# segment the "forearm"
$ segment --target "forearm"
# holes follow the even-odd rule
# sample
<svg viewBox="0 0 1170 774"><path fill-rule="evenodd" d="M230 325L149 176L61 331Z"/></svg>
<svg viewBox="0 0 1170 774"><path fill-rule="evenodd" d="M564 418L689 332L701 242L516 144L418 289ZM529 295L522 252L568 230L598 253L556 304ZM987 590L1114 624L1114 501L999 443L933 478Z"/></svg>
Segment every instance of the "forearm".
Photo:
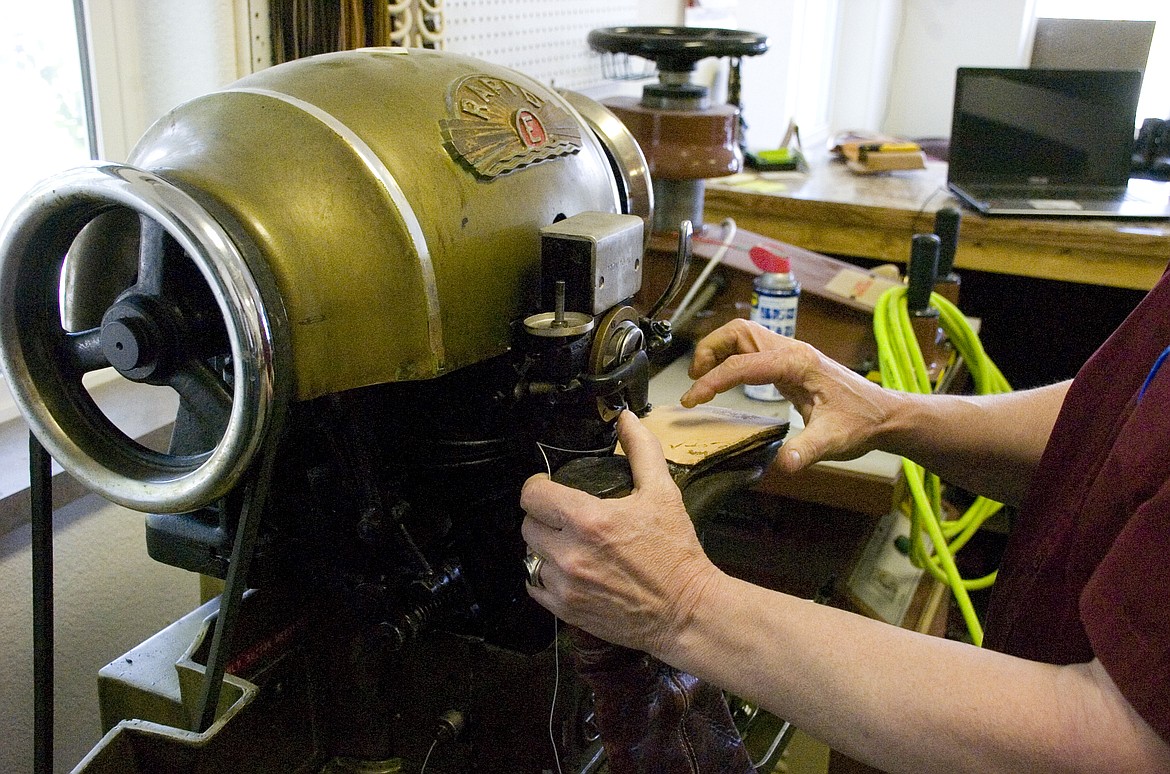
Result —
<svg viewBox="0 0 1170 774"><path fill-rule="evenodd" d="M530 549L545 559L542 577L527 592L560 618L610 642L645 651L678 668L759 703L842 751L891 771L1170 771L1170 747L1135 712L1097 663L1061 667L1043 665L904 630L735 580L718 570L704 554L656 439L631 413L623 412L618 423L619 437L630 461L635 487L626 498L600 499L535 475L526 483L520 501L527 514L522 529Z"/></svg>
<svg viewBox="0 0 1170 774"><path fill-rule="evenodd" d="M874 441L877 447L910 458L950 483L1003 502L1016 503L1022 498L1050 435L1069 383L1065 382L1037 389L990 396L901 396Z"/></svg>
<svg viewBox="0 0 1170 774"><path fill-rule="evenodd" d="M741 385L775 383L804 418L805 430L781 451L779 465L791 473L817 461L849 459L876 448L907 456L951 482L1001 501L1016 502L1022 496L1048 439L1069 384L1065 383L1037 389L993 396L921 396L884 389L849 370L803 342L772 334L757 324L737 319L715 331L698 344L689 374L696 380L680 401L687 408L709 401L717 394Z"/></svg>
<svg viewBox="0 0 1170 774"><path fill-rule="evenodd" d="M713 580L680 637L658 655L664 660L763 706L840 751L890 772L976 772L1146 770L1166 752L1159 739L1134 738L1132 718L1103 703L1085 666L1061 667L1034 663L947 640L921 635L841 611L752 586L720 574ZM760 663L761 654L770 654L768 664Z"/></svg>

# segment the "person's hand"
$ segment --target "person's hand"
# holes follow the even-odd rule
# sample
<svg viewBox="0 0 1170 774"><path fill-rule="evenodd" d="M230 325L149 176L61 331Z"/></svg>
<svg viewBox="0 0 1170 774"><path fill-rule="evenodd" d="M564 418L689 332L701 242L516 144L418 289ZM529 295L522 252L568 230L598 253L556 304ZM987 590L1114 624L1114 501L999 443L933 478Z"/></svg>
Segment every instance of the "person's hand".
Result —
<svg viewBox="0 0 1170 774"><path fill-rule="evenodd" d="M722 575L704 554L678 489L670 475L658 439L628 410L618 419L618 433L633 473L633 492L624 498L604 499L552 482L543 474L529 478L522 491L521 504L527 514L521 530L530 548L545 558L541 571L542 588L528 586L531 597L563 620L608 641L661 656L687 624L691 611L701 604L705 590Z"/></svg>
<svg viewBox="0 0 1170 774"><path fill-rule="evenodd" d="M780 464L787 472L795 472L821 459L851 459L873 449L900 395L884 389L827 357L806 343L774 333L751 321L735 319L716 330L697 343L690 371L695 383L681 398L682 405L689 408L709 401L716 395L739 385L772 383L790 400L805 421L805 430L783 446L779 455Z"/></svg>

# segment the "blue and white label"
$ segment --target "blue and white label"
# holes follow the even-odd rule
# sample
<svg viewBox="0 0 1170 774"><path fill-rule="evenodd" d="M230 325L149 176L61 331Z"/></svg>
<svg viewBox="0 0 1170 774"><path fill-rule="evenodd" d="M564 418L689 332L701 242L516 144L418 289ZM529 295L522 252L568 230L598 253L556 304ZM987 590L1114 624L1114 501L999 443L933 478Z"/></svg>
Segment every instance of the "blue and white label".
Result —
<svg viewBox="0 0 1170 774"><path fill-rule="evenodd" d="M795 332L799 290L757 290L752 294L751 320L778 334L794 338ZM753 399L767 401L780 401L786 399L772 383L762 385L744 385L745 396Z"/></svg>

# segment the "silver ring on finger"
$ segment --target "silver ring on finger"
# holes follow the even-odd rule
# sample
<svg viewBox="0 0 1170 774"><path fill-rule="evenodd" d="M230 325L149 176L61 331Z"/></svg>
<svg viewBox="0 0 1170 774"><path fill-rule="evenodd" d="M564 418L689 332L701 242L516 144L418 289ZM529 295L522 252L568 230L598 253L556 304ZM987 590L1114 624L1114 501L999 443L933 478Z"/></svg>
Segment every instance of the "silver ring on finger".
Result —
<svg viewBox="0 0 1170 774"><path fill-rule="evenodd" d="M527 573L526 581L530 586L543 589L545 587L541 577L541 573L542 567L545 561L544 557L534 551L529 551L525 557L524 562Z"/></svg>

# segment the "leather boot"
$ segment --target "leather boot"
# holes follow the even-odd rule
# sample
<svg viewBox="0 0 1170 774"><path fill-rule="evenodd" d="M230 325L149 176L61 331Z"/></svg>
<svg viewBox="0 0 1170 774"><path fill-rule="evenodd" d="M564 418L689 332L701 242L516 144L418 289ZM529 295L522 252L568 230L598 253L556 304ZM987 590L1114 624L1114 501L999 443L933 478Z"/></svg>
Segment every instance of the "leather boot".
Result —
<svg viewBox="0 0 1170 774"><path fill-rule="evenodd" d="M609 643L571 626L568 633L575 669L593 693L596 723L604 746L610 774L756 774L721 691L642 652Z"/></svg>

